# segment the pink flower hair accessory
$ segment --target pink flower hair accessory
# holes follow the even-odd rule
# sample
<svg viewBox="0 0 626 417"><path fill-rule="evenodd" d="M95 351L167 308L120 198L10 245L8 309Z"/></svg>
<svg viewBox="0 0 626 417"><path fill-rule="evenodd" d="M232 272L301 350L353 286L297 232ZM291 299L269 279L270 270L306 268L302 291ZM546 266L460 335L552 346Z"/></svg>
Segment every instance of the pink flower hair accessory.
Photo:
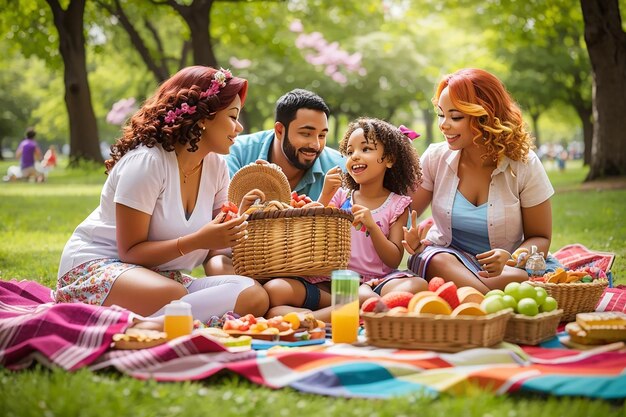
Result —
<svg viewBox="0 0 626 417"><path fill-rule="evenodd" d="M200 93L200 100L218 94L221 89L226 86L227 81L233 77L231 72L227 69L220 68L220 70L216 71L213 76L208 89ZM172 125L186 114L193 115L196 111L196 106L190 106L187 102L183 102L180 106L167 112L164 119L165 123Z"/></svg>
<svg viewBox="0 0 626 417"><path fill-rule="evenodd" d="M408 139L412 141L417 138L421 135L412 130L408 128L403 125L400 125L399 128L400 132L405 135Z"/></svg>

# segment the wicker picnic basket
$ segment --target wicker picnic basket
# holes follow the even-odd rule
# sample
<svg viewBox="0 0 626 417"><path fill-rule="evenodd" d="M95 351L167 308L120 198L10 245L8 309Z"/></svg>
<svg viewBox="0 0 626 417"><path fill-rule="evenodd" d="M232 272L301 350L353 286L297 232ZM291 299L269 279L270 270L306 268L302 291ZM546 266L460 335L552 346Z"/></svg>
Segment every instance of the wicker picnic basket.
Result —
<svg viewBox="0 0 626 417"><path fill-rule="evenodd" d="M604 290L608 286L608 281L603 279L598 279L588 283L548 283L533 281L528 282L535 286L543 287L549 295L556 299L559 309L563 309L562 321L567 322L574 321L577 313L588 312L595 311L596 306Z"/></svg>
<svg viewBox="0 0 626 417"><path fill-rule="evenodd" d="M457 316L409 313L400 315L390 315L383 313L362 313L366 333L367 343L374 346L407 349L432 350L452 352L473 348L493 346L503 341L508 321L512 314L512 309L506 309L484 316Z"/></svg>
<svg viewBox="0 0 626 417"><path fill-rule="evenodd" d="M557 331L557 328L563 314L563 310L559 309L549 312L541 313L535 316L528 316L520 314L514 314L509 320L507 324L504 340L513 343L529 345L536 345L555 336Z"/></svg>
<svg viewBox="0 0 626 417"><path fill-rule="evenodd" d="M297 208L269 211L259 211L251 213L248 219L248 238L233 248L233 263L236 274L257 278L265 278L295 276L315 276L330 275L333 270L346 269L350 255L351 231L353 216L351 212L331 207L316 207L312 208ZM281 170L270 165L251 164L244 167L233 176L229 190L229 200L239 204L243 195L252 189L257 188L264 192L267 200L275 200L288 203L291 197L289 185L286 177Z"/></svg>

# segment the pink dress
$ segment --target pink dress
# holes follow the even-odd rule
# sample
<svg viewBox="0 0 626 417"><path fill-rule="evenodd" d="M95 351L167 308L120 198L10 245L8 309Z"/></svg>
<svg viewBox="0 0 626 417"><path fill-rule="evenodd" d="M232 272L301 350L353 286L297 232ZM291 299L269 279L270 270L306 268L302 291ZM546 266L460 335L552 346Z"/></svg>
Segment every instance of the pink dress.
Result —
<svg viewBox="0 0 626 417"><path fill-rule="evenodd" d="M362 283L366 283L374 280L378 281L382 278L386 278L388 275L397 273L398 271L388 266L381 260L376 251L372 242L369 232L357 230L352 227L351 234L351 255L349 261L348 268L360 274ZM404 212L411 202L410 197L396 194L392 192L381 206L371 211L373 218L382 231L385 236L388 236L392 225L396 222L399 216ZM342 208L350 210L352 206L351 191L342 188L337 191L331 201L336 207ZM315 283L329 280L329 277L304 277L308 282Z"/></svg>

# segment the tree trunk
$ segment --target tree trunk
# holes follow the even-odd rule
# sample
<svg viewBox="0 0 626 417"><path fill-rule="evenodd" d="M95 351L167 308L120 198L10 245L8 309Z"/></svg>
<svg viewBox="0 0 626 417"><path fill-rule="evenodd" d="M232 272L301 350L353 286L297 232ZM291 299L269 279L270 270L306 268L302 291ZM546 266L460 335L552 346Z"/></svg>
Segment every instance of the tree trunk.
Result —
<svg viewBox="0 0 626 417"><path fill-rule="evenodd" d="M432 107L427 109L421 109L424 121L426 131L423 136L425 139L424 141L427 146L434 142L434 131L433 129L434 119L432 111Z"/></svg>
<svg viewBox="0 0 626 417"><path fill-rule="evenodd" d="M182 5L174 0L170 0L169 3L182 17L189 27L193 54L193 59L194 65L201 65L219 68L217 60L214 54L211 36L210 35L210 26L211 20L210 13L214 0L193 0L191 4L187 6Z"/></svg>
<svg viewBox="0 0 626 417"><path fill-rule="evenodd" d="M530 113L532 124L533 133L535 138L535 146L538 150L540 146L541 146L538 121L540 116L540 114L535 112L530 112Z"/></svg>
<svg viewBox="0 0 626 417"><path fill-rule="evenodd" d="M152 35L158 50L160 58L160 63L152 56L148 47L130 19L126 14L119 0L115 0L115 7L110 6L108 3L99 1L98 4L118 19L120 23L129 36L131 43L139 54L148 69L154 76L157 83L161 83L167 79L170 75L165 61L165 54L158 34L156 30L151 24L149 20L145 18L145 23L148 30Z"/></svg>
<svg viewBox="0 0 626 417"><path fill-rule="evenodd" d="M59 48L64 64L65 100L69 118L70 142L70 165L75 165L80 159L102 162L103 158L100 151L96 119L92 106L87 74L84 29L83 21L86 0L71 0L66 10L62 9L58 0L46 0L51 8L54 18L54 22L59 34Z"/></svg>
<svg viewBox="0 0 626 417"><path fill-rule="evenodd" d="M626 141L624 137L626 129L626 75L626 33L623 32L618 0L581 0L581 4L585 26L585 39L593 71L593 108L594 122L593 143L591 153L591 165L587 181L609 176L626 176Z"/></svg>
<svg viewBox="0 0 626 417"><path fill-rule="evenodd" d="M591 154L593 139L593 133L594 129L592 108L581 104L575 104L574 107L581 121L583 130L583 143L584 145L583 162L584 165L590 165L591 161Z"/></svg>

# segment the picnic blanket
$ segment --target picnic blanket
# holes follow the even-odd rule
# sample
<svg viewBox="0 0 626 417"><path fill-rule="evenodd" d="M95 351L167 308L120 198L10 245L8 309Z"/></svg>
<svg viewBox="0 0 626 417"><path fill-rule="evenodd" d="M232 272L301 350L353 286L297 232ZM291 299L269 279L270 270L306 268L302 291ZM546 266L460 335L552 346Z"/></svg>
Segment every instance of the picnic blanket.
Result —
<svg viewBox="0 0 626 417"><path fill-rule="evenodd" d="M582 352L564 348L556 338L543 347L520 346L504 343L494 348L472 349L457 353L387 349L339 344L277 350L231 353L218 343L201 334L176 339L160 346L141 350L109 350L113 334L123 331L129 324L133 313L114 307L97 307L80 304L53 304L49 289L30 281L0 281L0 365L17 371L38 362L50 367L57 366L71 371L83 367L96 371L112 368L135 378L162 381L180 381L205 379L221 371L235 372L255 383L274 388L290 387L309 393L349 397L383 398L410 393L435 396L441 393L464 394L477 385L499 394L519 392L533 392L561 396L582 396L592 398L615 399L626 398L626 353L605 348Z"/></svg>
<svg viewBox="0 0 626 417"><path fill-rule="evenodd" d="M613 280L611 268L615 259L615 254L610 252L598 251L591 250L581 244L576 243L564 246L552 255L567 269L577 269L587 267L594 269L596 268L606 274L609 281L609 286L613 287Z"/></svg>

